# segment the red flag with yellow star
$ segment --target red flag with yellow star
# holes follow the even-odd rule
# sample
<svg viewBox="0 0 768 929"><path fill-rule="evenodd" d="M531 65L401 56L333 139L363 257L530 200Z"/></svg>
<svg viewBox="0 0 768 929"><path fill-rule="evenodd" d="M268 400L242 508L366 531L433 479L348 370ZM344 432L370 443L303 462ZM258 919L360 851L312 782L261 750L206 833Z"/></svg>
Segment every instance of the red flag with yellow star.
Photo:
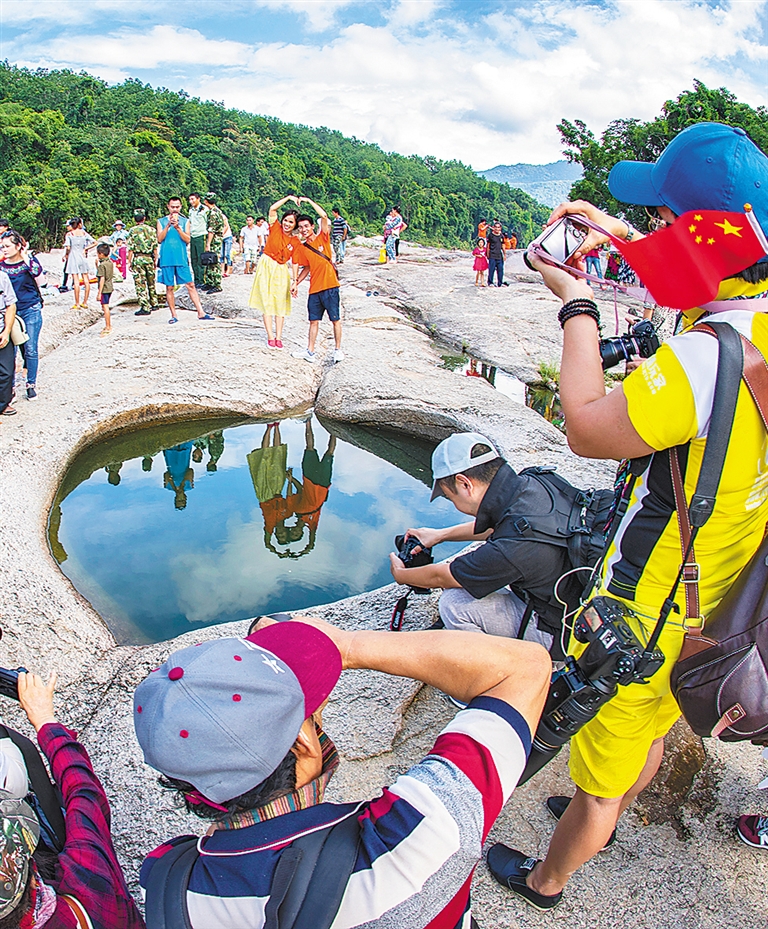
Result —
<svg viewBox="0 0 768 929"><path fill-rule="evenodd" d="M768 253L768 242L751 210L743 213L702 210L684 213L671 225L636 242L613 241L659 305L686 310L705 304L715 298L721 281L749 267Z"/></svg>

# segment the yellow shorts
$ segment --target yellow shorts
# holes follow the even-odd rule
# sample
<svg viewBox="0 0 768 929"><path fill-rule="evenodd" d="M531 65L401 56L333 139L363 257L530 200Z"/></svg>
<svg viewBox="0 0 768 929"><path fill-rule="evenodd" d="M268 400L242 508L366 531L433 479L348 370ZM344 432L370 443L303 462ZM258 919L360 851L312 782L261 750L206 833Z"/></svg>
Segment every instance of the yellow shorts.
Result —
<svg viewBox="0 0 768 929"><path fill-rule="evenodd" d="M600 709L599 714L572 737L570 749L570 775L575 784L589 795L605 798L616 798L627 792L637 780L644 766L652 743L666 734L682 713L669 688L671 671L680 653L683 641L683 630L678 619L667 622L658 643L666 659L661 668L649 679L649 683L619 686L617 695ZM586 646L573 642L572 652L577 658ZM652 621L641 640L646 641L653 626Z"/></svg>

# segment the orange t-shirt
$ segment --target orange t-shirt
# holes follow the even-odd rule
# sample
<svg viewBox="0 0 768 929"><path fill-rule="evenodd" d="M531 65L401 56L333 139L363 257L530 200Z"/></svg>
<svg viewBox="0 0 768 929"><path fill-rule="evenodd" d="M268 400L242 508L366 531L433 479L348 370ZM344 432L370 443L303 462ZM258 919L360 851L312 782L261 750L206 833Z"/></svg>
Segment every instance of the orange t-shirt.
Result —
<svg viewBox="0 0 768 929"><path fill-rule="evenodd" d="M279 523L295 515L295 504L298 502L299 496L298 492L293 494L289 494L287 498L278 495L260 504L265 524L265 529L270 537Z"/></svg>
<svg viewBox="0 0 768 929"><path fill-rule="evenodd" d="M329 234L322 231L307 241L313 248L327 256L328 260L300 244L296 245L293 252L293 263L310 269L310 282L309 293L312 294L339 286L339 280L335 268L332 263L333 255Z"/></svg>
<svg viewBox="0 0 768 929"><path fill-rule="evenodd" d="M489 226L487 222L480 222L477 229L479 239L480 238L487 238L487 234L488 232Z"/></svg>
<svg viewBox="0 0 768 929"><path fill-rule="evenodd" d="M286 235L279 221L276 221L269 226L269 232L264 249L264 254L271 258L279 264L286 264L290 260L294 249L299 240L294 235Z"/></svg>
<svg viewBox="0 0 768 929"><path fill-rule="evenodd" d="M307 526L311 529L317 530L321 510L329 494L329 488L321 485L317 485L305 476L303 480L301 499L295 507L295 514L300 516Z"/></svg>

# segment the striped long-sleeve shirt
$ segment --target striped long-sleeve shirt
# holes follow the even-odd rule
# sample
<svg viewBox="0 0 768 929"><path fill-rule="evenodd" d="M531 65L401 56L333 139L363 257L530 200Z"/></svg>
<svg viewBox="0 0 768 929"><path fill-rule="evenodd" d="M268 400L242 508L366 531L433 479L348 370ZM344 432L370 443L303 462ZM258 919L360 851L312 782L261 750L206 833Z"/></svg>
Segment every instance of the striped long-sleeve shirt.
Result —
<svg viewBox="0 0 768 929"><path fill-rule="evenodd" d="M361 849L331 929L468 929L470 922L470 884L486 836L521 775L530 746L530 731L517 710L497 698L479 697L455 717L438 738L431 753L357 812L361 829ZM262 929L273 875L282 850L298 835L321 828L355 809L356 805L323 803L243 828L217 831L200 842L201 855L191 874L187 899L193 929ZM152 864L173 845L173 841L155 850L144 862L140 881L145 887Z"/></svg>

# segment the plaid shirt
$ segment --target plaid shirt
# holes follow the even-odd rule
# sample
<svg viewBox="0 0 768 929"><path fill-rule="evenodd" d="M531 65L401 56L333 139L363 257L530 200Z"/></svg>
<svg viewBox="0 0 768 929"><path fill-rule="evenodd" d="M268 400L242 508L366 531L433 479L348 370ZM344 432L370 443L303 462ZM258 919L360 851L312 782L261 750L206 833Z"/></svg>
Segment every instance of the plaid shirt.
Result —
<svg viewBox="0 0 768 929"><path fill-rule="evenodd" d="M52 883L58 895L67 894L76 898L88 913L95 929L144 929L145 924L128 890L113 844L110 831L111 816L106 794L93 770L85 748L75 740L74 734L57 722L44 725L38 734L38 742L50 762L52 774L62 793L66 817L66 837L65 848L58 858L57 879ZM46 929L76 929L77 922L67 903L59 896L54 914L46 924Z"/></svg>

